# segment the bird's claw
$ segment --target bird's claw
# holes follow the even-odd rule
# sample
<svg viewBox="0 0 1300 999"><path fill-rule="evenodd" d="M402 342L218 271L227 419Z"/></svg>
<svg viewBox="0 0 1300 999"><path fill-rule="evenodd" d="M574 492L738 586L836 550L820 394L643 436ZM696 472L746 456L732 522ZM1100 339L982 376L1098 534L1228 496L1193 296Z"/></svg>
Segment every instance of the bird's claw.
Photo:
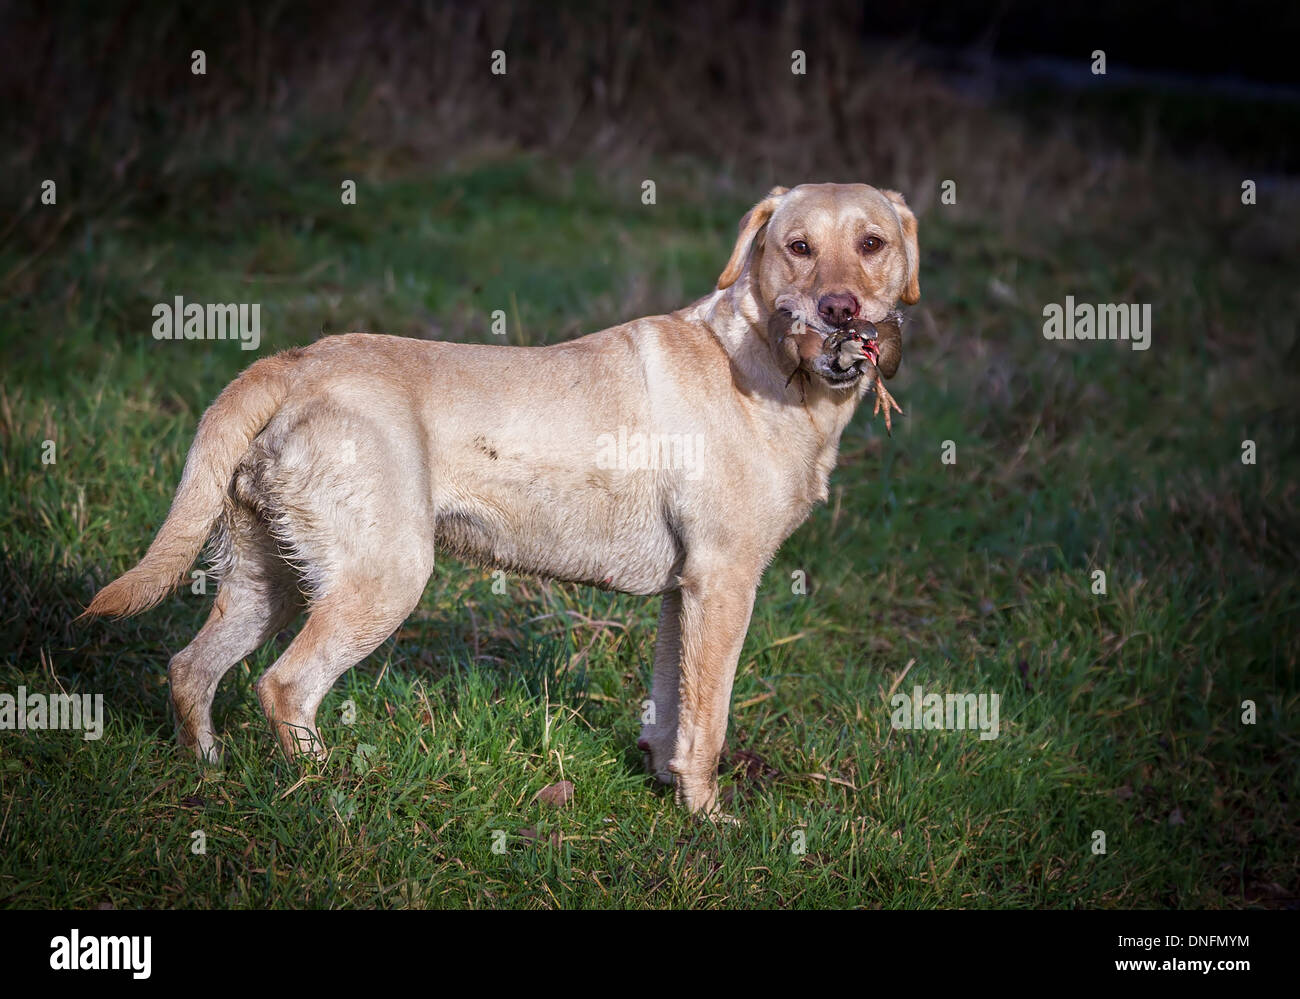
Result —
<svg viewBox="0 0 1300 999"><path fill-rule="evenodd" d="M892 430L891 407L901 415L903 412L894 398L885 387L882 380L877 372L874 388L876 398L873 410L873 416L879 415L883 411L887 431L892 437Z"/></svg>

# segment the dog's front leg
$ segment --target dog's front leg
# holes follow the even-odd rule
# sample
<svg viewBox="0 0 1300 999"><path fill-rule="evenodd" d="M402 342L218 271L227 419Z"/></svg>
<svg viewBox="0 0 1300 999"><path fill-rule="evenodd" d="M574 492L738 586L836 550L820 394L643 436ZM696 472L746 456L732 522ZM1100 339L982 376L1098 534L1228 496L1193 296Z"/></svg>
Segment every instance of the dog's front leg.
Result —
<svg viewBox="0 0 1300 999"><path fill-rule="evenodd" d="M681 594L681 662L677 738L669 769L675 775L677 800L691 811L715 812L717 805L717 766L726 731L732 684L752 611L758 574L734 569L683 576Z"/></svg>
<svg viewBox="0 0 1300 999"><path fill-rule="evenodd" d="M681 619L682 598L680 590L673 590L663 596L654 656L653 673L649 704L643 705L641 733L637 746L647 754L647 770L662 783L673 784L673 776L669 768L677 738L681 650Z"/></svg>

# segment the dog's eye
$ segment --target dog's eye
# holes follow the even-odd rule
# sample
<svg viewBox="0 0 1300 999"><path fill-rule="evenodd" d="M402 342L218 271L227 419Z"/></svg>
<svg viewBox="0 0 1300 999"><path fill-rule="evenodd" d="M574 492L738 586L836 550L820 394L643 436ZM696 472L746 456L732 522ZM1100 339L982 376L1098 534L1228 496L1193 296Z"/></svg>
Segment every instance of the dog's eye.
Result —
<svg viewBox="0 0 1300 999"><path fill-rule="evenodd" d="M805 240L794 240L789 244L788 248L794 255L801 256L808 256L811 250Z"/></svg>
<svg viewBox="0 0 1300 999"><path fill-rule="evenodd" d="M870 254L879 251L885 244L881 238L874 236L868 236L862 241L861 248L864 253Z"/></svg>

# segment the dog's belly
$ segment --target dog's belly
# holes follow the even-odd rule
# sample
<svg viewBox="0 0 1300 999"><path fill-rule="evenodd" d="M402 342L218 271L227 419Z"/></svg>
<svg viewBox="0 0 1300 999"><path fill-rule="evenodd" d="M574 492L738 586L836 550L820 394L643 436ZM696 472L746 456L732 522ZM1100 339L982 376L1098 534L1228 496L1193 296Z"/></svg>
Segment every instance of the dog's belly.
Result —
<svg viewBox="0 0 1300 999"><path fill-rule="evenodd" d="M568 495L564 503L535 486L531 496L513 492L448 503L439 510L435 526L437 547L459 558L512 572L583 583L633 594L657 594L674 588L682 560L681 546L664 518L612 500L608 494Z"/></svg>

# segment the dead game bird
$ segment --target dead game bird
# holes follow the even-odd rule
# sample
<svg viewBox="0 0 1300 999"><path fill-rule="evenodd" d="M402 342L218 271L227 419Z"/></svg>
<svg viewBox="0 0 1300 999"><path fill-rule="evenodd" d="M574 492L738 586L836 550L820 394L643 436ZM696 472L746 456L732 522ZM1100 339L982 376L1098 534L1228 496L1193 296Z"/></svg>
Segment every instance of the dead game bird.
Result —
<svg viewBox="0 0 1300 999"><path fill-rule="evenodd" d="M788 310L776 310L769 321L769 332L778 350L786 339L792 341L797 360L786 385L798 374L806 379L808 369L815 369L828 381L842 380L846 385L857 380L863 363L870 364L876 397L873 415L884 413L887 431L892 434L891 408L901 414L902 410L881 381L894 377L901 362L902 344L901 334L902 314L896 311L890 313L878 323L856 319L829 334L825 334L802 323Z"/></svg>

